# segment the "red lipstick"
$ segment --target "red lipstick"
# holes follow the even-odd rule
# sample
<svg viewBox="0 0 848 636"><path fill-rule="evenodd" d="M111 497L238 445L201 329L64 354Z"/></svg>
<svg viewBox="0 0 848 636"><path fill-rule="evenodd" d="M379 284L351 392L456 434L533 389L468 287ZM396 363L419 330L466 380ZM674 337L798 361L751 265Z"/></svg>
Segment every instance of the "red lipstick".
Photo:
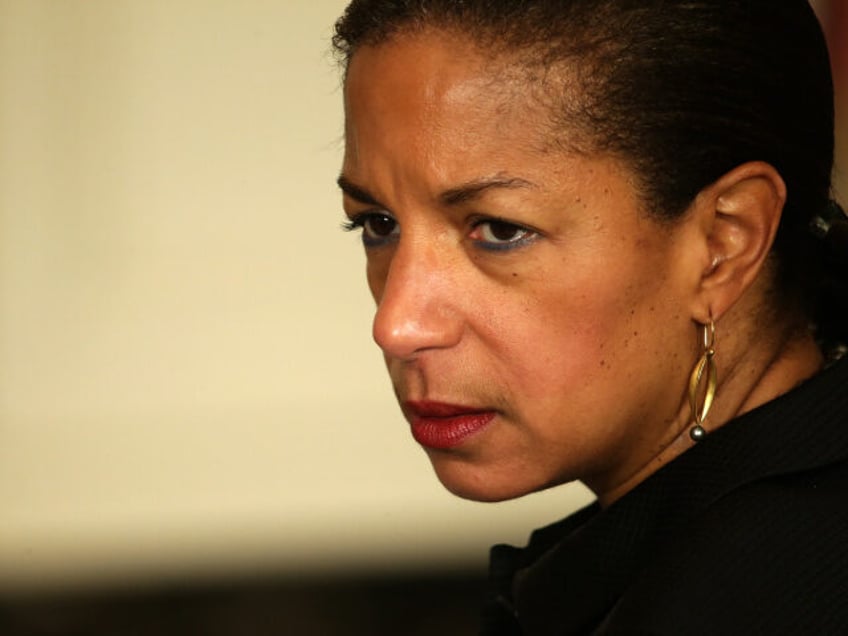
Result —
<svg viewBox="0 0 848 636"><path fill-rule="evenodd" d="M405 402L404 409L410 422L414 439L424 447L443 450L456 447L468 438L488 426L497 414L495 411L443 403L422 401L420 402Z"/></svg>

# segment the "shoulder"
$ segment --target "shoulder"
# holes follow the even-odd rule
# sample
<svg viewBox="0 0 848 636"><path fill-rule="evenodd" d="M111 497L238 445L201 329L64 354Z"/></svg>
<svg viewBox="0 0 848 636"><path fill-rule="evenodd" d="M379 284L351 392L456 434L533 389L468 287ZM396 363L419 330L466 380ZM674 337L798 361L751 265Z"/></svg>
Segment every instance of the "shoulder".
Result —
<svg viewBox="0 0 848 636"><path fill-rule="evenodd" d="M728 493L706 508L672 541L651 551L646 566L621 598L605 624L606 634L678 634L697 635L779 634L846 633L848 626L848 464L844 461L810 471L761 479Z"/></svg>

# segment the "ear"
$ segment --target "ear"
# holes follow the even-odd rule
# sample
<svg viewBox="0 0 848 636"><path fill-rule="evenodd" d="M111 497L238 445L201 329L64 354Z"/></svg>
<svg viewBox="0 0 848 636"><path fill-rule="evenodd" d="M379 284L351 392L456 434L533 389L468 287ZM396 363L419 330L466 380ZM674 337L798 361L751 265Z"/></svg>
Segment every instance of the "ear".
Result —
<svg viewBox="0 0 848 636"><path fill-rule="evenodd" d="M695 199L693 212L698 220L699 236L707 259L702 270L693 309L693 318L704 324L720 317L737 302L762 271L776 234L786 199L786 186L780 174L769 164L762 162L748 162L737 167L703 190Z"/></svg>

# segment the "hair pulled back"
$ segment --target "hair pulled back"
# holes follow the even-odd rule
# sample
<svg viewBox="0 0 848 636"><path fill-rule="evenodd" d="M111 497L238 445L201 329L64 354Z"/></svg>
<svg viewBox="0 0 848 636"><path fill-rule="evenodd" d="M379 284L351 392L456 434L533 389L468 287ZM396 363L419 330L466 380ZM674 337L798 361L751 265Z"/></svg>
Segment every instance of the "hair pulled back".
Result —
<svg viewBox="0 0 848 636"><path fill-rule="evenodd" d="M551 69L564 62L576 70L579 104L575 105L572 83L558 99L559 120L588 139L592 150L612 153L628 163L640 178L646 206L657 217L672 220L685 212L698 192L741 163L757 160L772 164L787 183L788 197L773 251L778 263L778 289L788 308L799 302L827 341L848 335L847 276L835 277L809 227L813 219L829 207L834 147L833 89L827 46L816 16L806 0L512 0L353 0L337 23L333 44L345 65L361 46L374 45L422 29L433 28L458 32L494 54L514 54L516 61L530 68Z"/></svg>

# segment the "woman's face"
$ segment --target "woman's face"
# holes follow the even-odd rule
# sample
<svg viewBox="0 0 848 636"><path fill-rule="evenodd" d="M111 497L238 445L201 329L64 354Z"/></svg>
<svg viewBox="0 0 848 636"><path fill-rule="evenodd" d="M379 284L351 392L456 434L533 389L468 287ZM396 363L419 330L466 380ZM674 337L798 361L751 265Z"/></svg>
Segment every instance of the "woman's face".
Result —
<svg viewBox="0 0 848 636"><path fill-rule="evenodd" d="M695 358L696 337L687 308L688 278L674 266L684 248L685 224L667 228L644 215L629 171L613 158L566 153L550 143L550 116L521 79L504 80L503 68L459 38L432 32L408 36L356 51L346 78L346 149L341 179L347 216L363 231L369 286L378 306L372 332L384 355L395 391L415 439L425 448L443 485L461 496L482 500L504 499L579 478L598 492L615 487L649 462L678 433L688 372Z"/></svg>

